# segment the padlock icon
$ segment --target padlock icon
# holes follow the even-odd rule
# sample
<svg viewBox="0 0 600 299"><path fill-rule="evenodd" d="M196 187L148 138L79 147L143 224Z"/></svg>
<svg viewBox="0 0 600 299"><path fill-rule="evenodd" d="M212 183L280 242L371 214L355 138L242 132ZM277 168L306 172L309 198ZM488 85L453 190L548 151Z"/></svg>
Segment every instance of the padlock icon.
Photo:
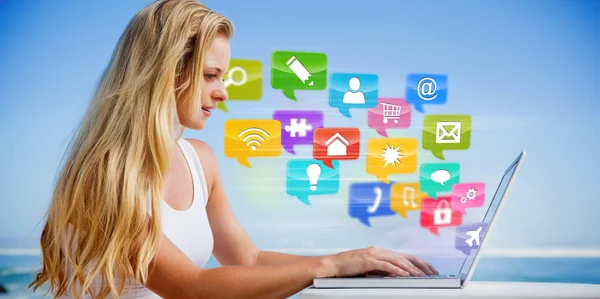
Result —
<svg viewBox="0 0 600 299"><path fill-rule="evenodd" d="M450 224L452 219L452 210L449 206L449 202L446 200L440 200L437 207L434 211L434 224L437 225L441 225Z"/></svg>

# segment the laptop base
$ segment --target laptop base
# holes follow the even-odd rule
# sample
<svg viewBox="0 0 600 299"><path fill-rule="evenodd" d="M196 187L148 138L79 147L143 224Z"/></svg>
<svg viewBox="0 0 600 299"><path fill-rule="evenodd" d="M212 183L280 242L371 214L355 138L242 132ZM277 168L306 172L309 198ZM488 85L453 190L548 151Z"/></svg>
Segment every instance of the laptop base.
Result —
<svg viewBox="0 0 600 299"><path fill-rule="evenodd" d="M450 289L461 288L461 279L455 276L453 277L400 277L369 276L365 277L355 277L333 278L317 278L313 280L314 288L396 288L433 288Z"/></svg>

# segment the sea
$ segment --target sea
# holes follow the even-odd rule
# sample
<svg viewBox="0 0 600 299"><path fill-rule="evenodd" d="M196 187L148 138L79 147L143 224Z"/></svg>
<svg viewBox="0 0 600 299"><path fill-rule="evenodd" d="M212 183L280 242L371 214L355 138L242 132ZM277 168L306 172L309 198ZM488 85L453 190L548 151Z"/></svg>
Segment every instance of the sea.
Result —
<svg viewBox="0 0 600 299"><path fill-rule="evenodd" d="M483 256L475 270L472 280L477 281L529 282L552 282L573 283L600 284L600 258L578 257L574 258L558 257L499 257L495 256L487 257ZM8 294L0 294L0 299L9 298L21 299L32 298L51 298L48 296L44 297L42 292L33 293L28 287L41 262L40 256L32 255L20 255L16 256L6 255L0 255L0 284L8 290ZM219 267L218 262L212 257L205 268ZM297 299L299 295L294 295L289 299Z"/></svg>

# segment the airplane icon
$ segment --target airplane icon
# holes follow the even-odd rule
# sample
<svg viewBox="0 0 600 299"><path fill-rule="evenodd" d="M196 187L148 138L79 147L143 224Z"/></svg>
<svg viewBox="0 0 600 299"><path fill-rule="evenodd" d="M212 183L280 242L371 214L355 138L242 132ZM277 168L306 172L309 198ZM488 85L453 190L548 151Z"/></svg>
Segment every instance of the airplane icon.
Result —
<svg viewBox="0 0 600 299"><path fill-rule="evenodd" d="M476 245L479 246L480 242L480 233L482 229L481 225L477 230L473 231L469 231L465 233L470 236L472 236L464 241L471 247L473 246L473 241L475 241Z"/></svg>

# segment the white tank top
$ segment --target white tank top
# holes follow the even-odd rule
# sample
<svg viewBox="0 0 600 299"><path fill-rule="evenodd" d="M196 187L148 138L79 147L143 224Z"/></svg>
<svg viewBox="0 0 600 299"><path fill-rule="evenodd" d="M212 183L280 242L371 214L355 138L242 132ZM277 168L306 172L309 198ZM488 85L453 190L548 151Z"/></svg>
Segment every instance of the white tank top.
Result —
<svg viewBox="0 0 600 299"><path fill-rule="evenodd" d="M183 211L176 210L170 207L166 202L162 201L162 225L163 232L169 239L173 243L193 261L196 266L202 267L206 264L212 253L214 242L206 211L206 205L208 202L208 190L207 185L200 161L193 147L187 140L180 138L177 142L182 151L191 171L193 186L193 201L191 206L187 210ZM123 293L119 298L161 298L143 285L136 281L127 281ZM95 285L101 287L101 277L97 277ZM74 298L68 294L60 298ZM91 298L89 295L83 298Z"/></svg>

